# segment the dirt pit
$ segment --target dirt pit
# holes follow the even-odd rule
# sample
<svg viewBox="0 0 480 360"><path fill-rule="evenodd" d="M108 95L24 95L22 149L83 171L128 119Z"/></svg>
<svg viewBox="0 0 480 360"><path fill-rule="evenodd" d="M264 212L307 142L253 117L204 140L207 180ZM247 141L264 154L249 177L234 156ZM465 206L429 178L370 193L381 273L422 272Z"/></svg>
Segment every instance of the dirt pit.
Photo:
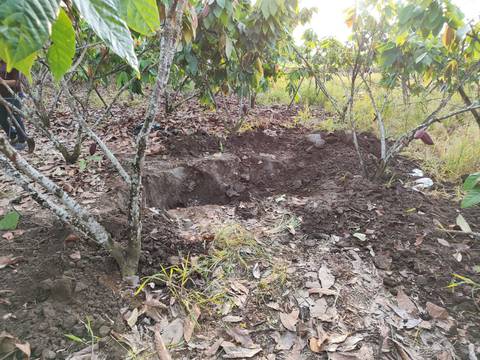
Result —
<svg viewBox="0 0 480 360"><path fill-rule="evenodd" d="M31 345L34 357L64 358L93 344L95 357L117 359L127 357L127 351L143 358L155 358L154 329L161 333L174 359L244 358L267 359L373 359L382 354L388 358L443 359L466 358L480 346L478 299L469 285L446 289L455 273L479 282L480 249L477 240L466 234L440 232L439 225L454 231L459 205L448 198L449 187L440 183L422 193L411 189L415 178L408 174L418 165L404 159L395 164L388 182L367 180L360 176L357 157L347 133L322 134L323 144L315 144L307 139L308 129L269 129L244 133L225 140L203 133L173 136L161 143L167 154L148 157L145 181L146 218L140 271L142 276L154 275L139 296L133 296L134 287L121 282L111 257L86 241L64 242L70 231L49 218L26 212L17 234L0 239L0 253L20 258L16 264L1 270L0 314L3 320L0 329ZM112 185L109 194L91 206L99 208L105 225L118 239L124 236L123 189ZM360 141L370 172L379 148L376 138L361 134ZM474 232L480 232L480 210L461 211ZM114 200L118 199L119 209L111 210Z"/></svg>

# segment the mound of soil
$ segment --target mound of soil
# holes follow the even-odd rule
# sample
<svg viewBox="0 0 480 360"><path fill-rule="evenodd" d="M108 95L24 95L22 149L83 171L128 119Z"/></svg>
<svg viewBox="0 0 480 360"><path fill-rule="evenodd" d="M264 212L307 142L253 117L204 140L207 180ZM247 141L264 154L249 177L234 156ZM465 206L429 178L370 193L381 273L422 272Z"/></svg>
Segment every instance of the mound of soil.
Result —
<svg viewBox="0 0 480 360"><path fill-rule="evenodd" d="M308 129L276 129L247 132L224 139L203 133L174 135L162 141L167 156L148 156L145 183L146 214L143 250L140 266L141 275L150 275L157 272L174 257L198 254L206 251L205 242L183 238L181 225L168 216L167 210L215 204L234 206L236 215L246 219L254 219L267 210L262 205L263 200L272 197L281 201L287 196L298 198L285 206L302 221L299 230L302 235L293 261L302 262L308 253L319 251L318 240L333 235L342 239L329 250L331 257L345 249L355 249L362 258L371 258L381 273L385 287L395 295L400 288L424 306L428 301L440 305L456 316L458 326L448 330L453 343L460 332L474 344L480 337L480 333L471 324L479 324L480 316L468 285L454 292L445 289L455 272L480 282L476 268L480 263L480 249L477 241L467 234L440 232L439 224L453 231L459 205L446 197L412 190L411 185L414 179L408 175L416 165L404 158L394 164L390 182L368 180L362 177L350 136L343 132L321 134L325 143L315 144L307 139ZM31 213L25 214L19 228L24 232L11 239L0 238L0 254L20 257L20 261L13 266L1 269L0 312L2 319L0 329L30 343L35 356L55 356L61 358L84 345L70 341L65 335L71 334L88 340L87 318L91 319L94 333L106 337L111 331L122 332L127 328L119 310L136 301L132 296L132 289L121 283L115 264L105 252L83 240L65 241L71 232L50 218L41 218ZM125 223L123 189L112 184L106 199L100 199L96 206L111 205L115 197L121 209L102 214L104 224L120 240L124 234ZM375 171L373 164L379 153L379 143L372 135L360 134L360 143L370 174ZM480 232L480 209L472 209L461 212L474 231ZM438 184L433 187L444 190L445 185ZM459 346L459 356L463 356L463 347Z"/></svg>

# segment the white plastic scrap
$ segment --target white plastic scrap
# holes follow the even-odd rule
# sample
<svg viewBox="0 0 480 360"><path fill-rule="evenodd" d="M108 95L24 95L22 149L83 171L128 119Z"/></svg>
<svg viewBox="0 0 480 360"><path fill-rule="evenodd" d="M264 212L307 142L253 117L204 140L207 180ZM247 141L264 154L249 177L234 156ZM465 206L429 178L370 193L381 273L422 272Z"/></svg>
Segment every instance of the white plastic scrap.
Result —
<svg viewBox="0 0 480 360"><path fill-rule="evenodd" d="M414 169L413 169L411 173L409 175L413 177L423 177L424 175L423 171L420 169L416 168Z"/></svg>
<svg viewBox="0 0 480 360"><path fill-rule="evenodd" d="M416 185L412 186L412 189L418 191L422 190L423 189L427 189L433 186L434 183L432 179L427 177L423 177L425 178L420 178L416 180L415 181Z"/></svg>

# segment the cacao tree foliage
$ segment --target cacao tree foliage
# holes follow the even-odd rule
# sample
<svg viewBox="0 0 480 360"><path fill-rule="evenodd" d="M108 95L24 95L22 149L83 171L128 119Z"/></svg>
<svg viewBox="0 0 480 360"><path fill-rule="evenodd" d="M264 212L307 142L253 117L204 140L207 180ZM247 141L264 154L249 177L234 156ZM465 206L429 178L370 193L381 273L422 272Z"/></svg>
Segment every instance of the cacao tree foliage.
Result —
<svg viewBox="0 0 480 360"><path fill-rule="evenodd" d="M386 41L378 46L378 63L384 75L384 82L387 86L394 87L403 78L407 78L411 83L410 89L415 93L423 91L431 85L436 86L444 90L454 90L460 81L466 82L478 80L478 71L469 71L480 61L480 44L479 39L480 23L466 22L464 15L450 0L439 0L411 1L391 4L392 13L396 15L390 28Z"/></svg>
<svg viewBox="0 0 480 360"><path fill-rule="evenodd" d="M58 80L69 70L75 53L76 41L75 34L82 36L80 31L75 30L85 29L85 25L115 54L125 61L138 73L139 65L135 49L135 41L132 31L140 35L153 35L160 27L159 9L155 0L72 0L26 0L22 1L12 0L5 0L0 5L0 58L6 62L8 70L16 68L28 76L36 59L43 56L43 50L47 48L47 60L54 77Z"/></svg>
<svg viewBox="0 0 480 360"><path fill-rule="evenodd" d="M186 43L181 52L177 54L176 67L183 77L190 79L201 94L201 100L205 103L211 104L215 102L215 94L219 92L236 94L243 98L247 98L251 95L267 88L269 81L276 78L280 71L280 63L284 62L284 54L288 52L288 42L290 33L299 22L308 20L310 12L307 10L299 11L297 0L260 0L253 2L246 0L225 1L221 0L211 0L197 5L198 21L197 37L190 43Z"/></svg>

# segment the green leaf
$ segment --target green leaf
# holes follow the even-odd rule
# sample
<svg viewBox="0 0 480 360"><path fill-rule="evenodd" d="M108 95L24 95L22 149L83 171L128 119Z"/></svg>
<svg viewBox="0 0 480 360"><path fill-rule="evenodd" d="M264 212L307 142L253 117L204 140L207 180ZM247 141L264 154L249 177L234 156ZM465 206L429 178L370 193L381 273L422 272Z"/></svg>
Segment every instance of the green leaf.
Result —
<svg viewBox="0 0 480 360"><path fill-rule="evenodd" d="M225 52L228 59L232 58L231 57L232 52L234 48L233 45L233 43L229 36L226 36L225 47Z"/></svg>
<svg viewBox="0 0 480 360"><path fill-rule="evenodd" d="M56 81L59 81L72 65L75 52L75 32L73 28L72 23L66 12L62 9L61 9L58 17L52 28L52 32L51 37L52 43L48 50L47 57L48 62L53 75Z"/></svg>
<svg viewBox="0 0 480 360"><path fill-rule="evenodd" d="M120 0L121 13L128 26L135 31L143 35L151 35L160 29L160 18L156 0Z"/></svg>
<svg viewBox="0 0 480 360"><path fill-rule="evenodd" d="M121 19L118 3L114 0L72 0L79 12L97 35L104 41L111 50L123 59L138 72L138 60L134 51L134 43L130 32L125 21Z"/></svg>
<svg viewBox="0 0 480 360"><path fill-rule="evenodd" d="M80 159L79 162L79 170L80 172L84 172L86 170L87 166L87 161L84 159Z"/></svg>
<svg viewBox="0 0 480 360"><path fill-rule="evenodd" d="M463 216L460 213L457 217L456 222L456 224L460 227L462 231L467 233L471 233L472 231L470 226Z"/></svg>
<svg viewBox="0 0 480 360"><path fill-rule="evenodd" d="M270 15L270 11L269 0L262 0L261 5L260 5L263 16L267 20Z"/></svg>
<svg viewBox="0 0 480 360"><path fill-rule="evenodd" d="M8 72L14 67L28 76L37 51L41 49L49 37L52 25L56 18L58 13L60 0L2 0L0 3L0 58L6 62Z"/></svg>
<svg viewBox="0 0 480 360"><path fill-rule="evenodd" d="M83 344L86 342L83 339L76 336L72 334L65 334L65 338L66 336L69 340L79 343Z"/></svg>
<svg viewBox="0 0 480 360"><path fill-rule="evenodd" d="M417 64L421 62L428 54L429 53L425 52L423 53L417 57L416 56L415 63Z"/></svg>
<svg viewBox="0 0 480 360"><path fill-rule="evenodd" d="M0 231L3 231L14 230L17 228L20 217L19 213L15 211L11 211L4 215L2 219L0 221Z"/></svg>
<svg viewBox="0 0 480 360"><path fill-rule="evenodd" d="M464 190L468 191L474 189L480 182L480 172L470 175L465 181L464 184Z"/></svg>
<svg viewBox="0 0 480 360"><path fill-rule="evenodd" d="M480 204L480 188L476 188L469 191L464 198L461 204L462 209L463 208L467 208Z"/></svg>

